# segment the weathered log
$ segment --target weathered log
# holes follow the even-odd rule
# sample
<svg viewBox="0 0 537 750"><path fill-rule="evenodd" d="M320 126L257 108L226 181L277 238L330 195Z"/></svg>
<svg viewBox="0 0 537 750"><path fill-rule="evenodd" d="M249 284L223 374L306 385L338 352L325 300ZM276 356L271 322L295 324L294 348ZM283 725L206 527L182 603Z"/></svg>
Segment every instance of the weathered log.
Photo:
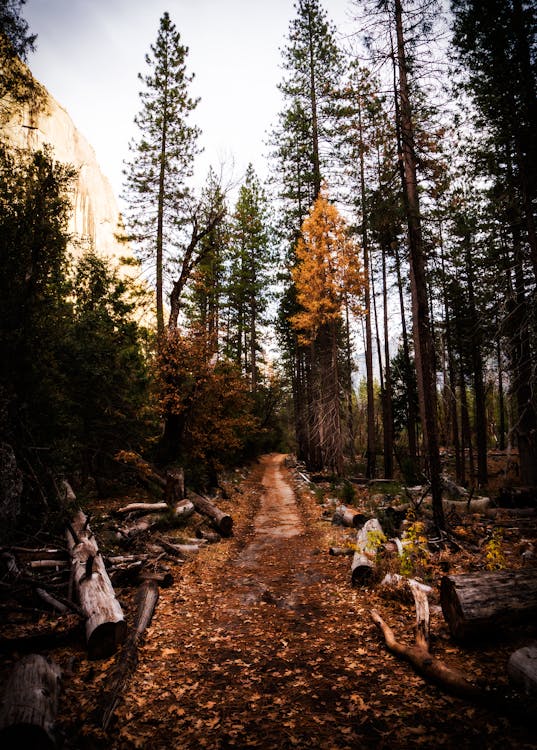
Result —
<svg viewBox="0 0 537 750"><path fill-rule="evenodd" d="M505 570L494 572L485 572L446 576L441 579L440 595L442 610L452 635L459 640L485 635L503 626L510 626L530 621L537 616L537 568L526 568L518 570Z"/></svg>
<svg viewBox="0 0 537 750"><path fill-rule="evenodd" d="M151 581L157 584L162 588L168 588L173 585L174 580L173 575L170 571L154 571L142 570L139 575L139 580L143 582L146 581Z"/></svg>
<svg viewBox="0 0 537 750"><path fill-rule="evenodd" d="M3 749L35 748L49 750L57 746L54 730L61 684L61 671L58 665L40 655L32 654L21 659L15 666L6 684L3 704L0 714L0 743Z"/></svg>
<svg viewBox="0 0 537 750"><path fill-rule="evenodd" d="M355 551L353 547L329 547L329 555L334 556L347 556L354 555Z"/></svg>
<svg viewBox="0 0 537 750"><path fill-rule="evenodd" d="M351 566L351 581L353 586L361 585L365 585L371 580L374 570L374 563L377 551L380 545L386 540L381 526L378 519L374 518L367 521L357 534L356 547Z"/></svg>
<svg viewBox="0 0 537 750"><path fill-rule="evenodd" d="M149 531L157 525L162 520L160 515L156 514L144 516L130 523L128 523L118 528L117 533L118 540L127 544L137 537Z"/></svg>
<svg viewBox="0 0 537 750"><path fill-rule="evenodd" d="M416 645L410 646L397 641L393 632L374 608L371 612L372 621L379 627L383 635L386 645L391 652L405 659L424 677L454 695L465 698L478 699L484 699L483 691L469 681L464 673L448 665L431 655L428 645L424 637L423 628L418 628L416 634Z"/></svg>
<svg viewBox="0 0 537 750"><path fill-rule="evenodd" d="M459 514L471 513L469 514L480 513L485 513L489 508L491 501L489 497L480 497L476 498L470 498L467 500L459 500L443 499L444 513L455 512Z"/></svg>
<svg viewBox="0 0 537 750"><path fill-rule="evenodd" d="M537 696L537 644L521 647L511 655L508 661L507 671L511 682L517 687L521 687L527 695Z"/></svg>
<svg viewBox="0 0 537 750"><path fill-rule="evenodd" d="M166 551L181 558L199 552L199 544L184 544L174 543L160 536L156 536L155 539Z"/></svg>
<svg viewBox="0 0 537 750"><path fill-rule="evenodd" d="M111 655L126 636L126 625L121 607L117 600L95 538L89 527L84 513L80 510L74 517L72 524L73 537L71 532L67 532L67 541L72 560L72 568L73 580L80 605L86 616L86 635L89 658L102 658Z"/></svg>
<svg viewBox="0 0 537 750"><path fill-rule="evenodd" d="M335 510L332 519L332 523L352 528L357 528L362 526L368 518L356 510L353 510L344 506L341 506Z"/></svg>
<svg viewBox="0 0 537 750"><path fill-rule="evenodd" d="M102 717L102 728L106 731L115 710L120 700L125 686L129 678L136 668L138 657L137 649L146 629L150 623L158 601L159 591L158 586L155 580L147 580L142 583L137 594L138 606L134 629L122 649L118 663L110 680L103 701L105 705Z"/></svg>
<svg viewBox="0 0 537 750"><path fill-rule="evenodd" d="M138 502L133 502L116 510L115 513L119 515L125 515L135 513L140 515L161 512L166 512L170 506L165 502L156 502L152 503Z"/></svg>
<svg viewBox="0 0 537 750"><path fill-rule="evenodd" d="M194 504L188 500L184 500L175 506L174 513L176 518L185 520L191 516L196 511Z"/></svg>
<svg viewBox="0 0 537 750"><path fill-rule="evenodd" d="M227 537L231 536L233 525L233 520L231 516L223 512L206 498L189 489L188 495L197 512L209 518L212 524L222 536Z"/></svg>
<svg viewBox="0 0 537 750"><path fill-rule="evenodd" d="M29 567L33 569L52 568L63 568L69 566L69 561L62 559L45 559L41 560L31 560L29 563Z"/></svg>
<svg viewBox="0 0 537 750"><path fill-rule="evenodd" d="M198 528L195 533L197 538L201 540L204 540L210 543L217 543L221 541L221 536L217 532L204 529Z"/></svg>

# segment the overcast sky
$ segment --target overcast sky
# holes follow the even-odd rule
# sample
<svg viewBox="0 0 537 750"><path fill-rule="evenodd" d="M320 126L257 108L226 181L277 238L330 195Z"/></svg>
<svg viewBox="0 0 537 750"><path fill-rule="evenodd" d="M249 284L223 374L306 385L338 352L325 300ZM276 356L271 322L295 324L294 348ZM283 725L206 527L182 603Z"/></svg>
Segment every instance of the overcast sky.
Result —
<svg viewBox="0 0 537 750"><path fill-rule="evenodd" d="M146 72L145 55L156 39L160 17L167 10L189 51L187 68L196 75L190 93L202 99L192 117L203 131L200 142L206 152L198 161L198 173L204 177L210 164L218 169L220 163L234 164L233 175L237 180L251 161L261 178L266 176L266 134L275 123L280 106L277 84L282 78L280 47L284 46L290 22L295 16L293 0L169 0L162 5L148 0L29 0L22 10L32 32L38 35L36 52L30 55L28 62L35 76L70 114L76 126L95 149L102 171L109 178L118 197L121 191L123 162L128 156L128 142L137 132L132 120L139 109L138 93L141 85L136 74ZM325 0L324 5L331 20L340 28L348 27L352 8L350 0Z"/></svg>

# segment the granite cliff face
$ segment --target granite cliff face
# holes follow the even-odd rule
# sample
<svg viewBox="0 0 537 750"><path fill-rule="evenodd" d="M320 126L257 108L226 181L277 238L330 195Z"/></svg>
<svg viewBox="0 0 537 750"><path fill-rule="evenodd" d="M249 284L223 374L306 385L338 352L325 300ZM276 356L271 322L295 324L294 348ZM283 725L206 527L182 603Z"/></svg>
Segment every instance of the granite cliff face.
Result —
<svg viewBox="0 0 537 750"><path fill-rule="evenodd" d="M114 235L121 229L121 217L116 199L109 181L99 167L94 150L76 127L66 110L45 90L40 104L28 104L12 106L8 116L0 126L0 137L14 147L38 149L47 144L51 146L55 157L58 161L70 164L77 170L78 174L72 199L73 211L69 230L78 238L91 241L99 254L116 260L131 253L124 243L119 243Z"/></svg>

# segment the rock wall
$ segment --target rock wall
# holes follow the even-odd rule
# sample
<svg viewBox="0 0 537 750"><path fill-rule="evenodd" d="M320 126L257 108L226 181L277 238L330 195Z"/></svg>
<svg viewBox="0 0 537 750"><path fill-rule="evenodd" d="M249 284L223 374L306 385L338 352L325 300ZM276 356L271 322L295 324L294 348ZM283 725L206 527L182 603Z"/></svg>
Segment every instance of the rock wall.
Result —
<svg viewBox="0 0 537 750"><path fill-rule="evenodd" d="M68 113L45 89L42 103L21 105L11 108L9 115L0 126L0 134L3 140L16 147L37 149L46 144L51 145L56 160L73 165L79 174L72 199L73 211L69 230L79 239L92 241L95 249L99 254L117 260L122 256L131 255L128 246L117 241L115 236L121 229L121 218L116 198L109 181L99 167L94 150L76 127Z"/></svg>

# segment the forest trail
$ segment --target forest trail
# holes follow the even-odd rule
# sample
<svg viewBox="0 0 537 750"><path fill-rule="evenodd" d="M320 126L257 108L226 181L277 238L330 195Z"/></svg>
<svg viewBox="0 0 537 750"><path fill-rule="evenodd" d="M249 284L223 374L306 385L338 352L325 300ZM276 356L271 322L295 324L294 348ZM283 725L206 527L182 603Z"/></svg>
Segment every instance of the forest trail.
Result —
<svg viewBox="0 0 537 750"><path fill-rule="evenodd" d="M314 498L308 493L296 493L282 454L262 457L251 473L233 539L210 547L181 569L180 579L172 588L162 590L157 610L140 655L139 667L118 710L107 740L109 748L158 750L172 748L315 748L326 749L441 747L504 749L507 736L511 747L522 747L501 719L442 693L422 681L411 668L388 654L368 614L372 605L386 612L386 604L371 591L356 591L349 586L349 558L329 558L326 551L334 530L322 521ZM403 637L412 638L413 614L410 606L391 602L388 618ZM443 638L449 644L447 633L436 637L435 648Z"/></svg>

